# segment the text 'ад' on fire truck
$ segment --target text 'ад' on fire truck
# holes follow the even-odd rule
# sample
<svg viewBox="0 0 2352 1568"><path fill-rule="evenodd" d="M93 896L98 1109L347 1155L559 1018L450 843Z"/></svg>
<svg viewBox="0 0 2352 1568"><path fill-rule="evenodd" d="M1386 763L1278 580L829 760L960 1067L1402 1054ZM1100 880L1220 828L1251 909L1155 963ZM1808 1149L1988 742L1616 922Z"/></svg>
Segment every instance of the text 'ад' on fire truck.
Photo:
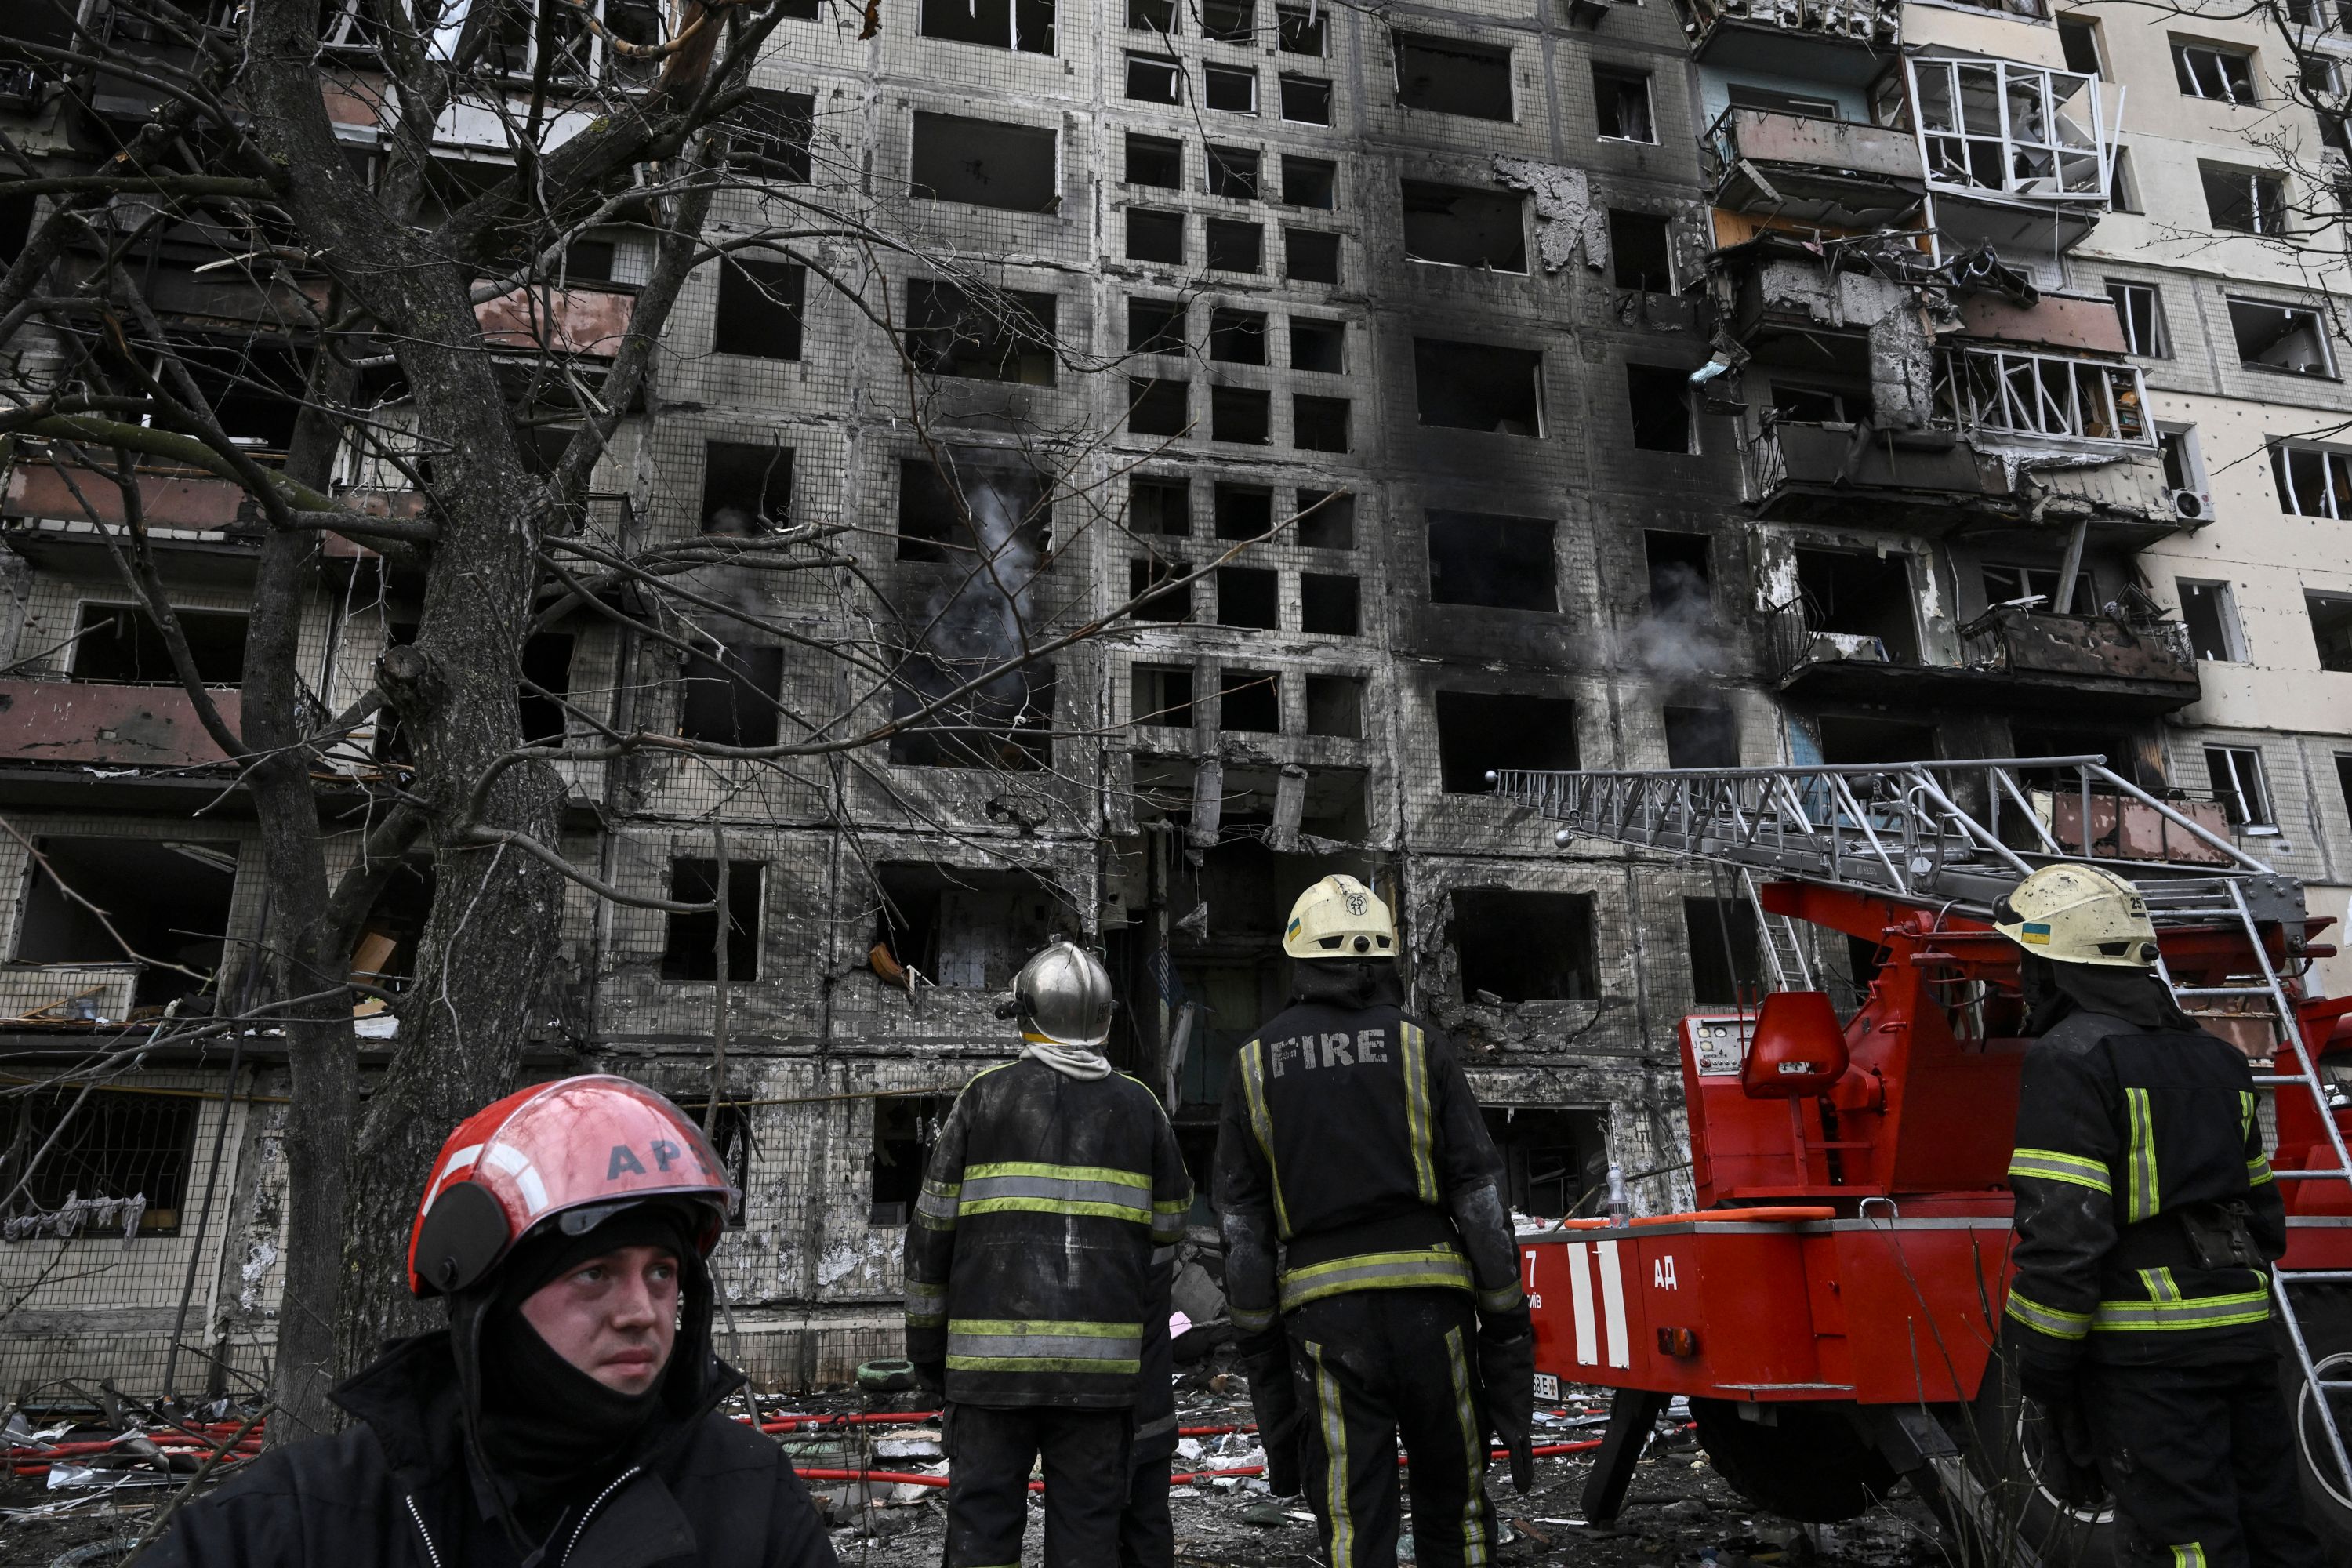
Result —
<svg viewBox="0 0 2352 1568"><path fill-rule="evenodd" d="M1758 1507L1802 1521L1850 1519L1908 1478L1980 1562L2103 1564L2111 1560L2111 1511L2063 1502L2041 1483L2039 1412L2020 1401L1996 1349L2009 1270L2011 1201L2006 1184L2024 1040L2016 950L1990 925L1992 903L2039 865L2090 859L2126 876L2145 896L2158 931L2162 973L2187 1011L2252 1058L2291 1236L2273 1283L2276 1336L2308 1511L2336 1561L2352 1564L2352 1003L2305 994L2321 921L2308 918L2302 886L2248 854L2212 805L2158 800L2089 756L1897 764L1627 773L1508 771L1488 775L1496 792L1560 823L1558 844L1593 839L1716 862L1737 879L1754 908L1766 994L1755 1009L1687 1016L1678 1029L1695 1211L1562 1222L1519 1237L1536 1326L1539 1394L1554 1378L1617 1391L1583 1503L1594 1521L1614 1519L1654 1421L1674 1395L1688 1396L1702 1444L1722 1479ZM1814 985L1806 924L1876 945L1878 969L1850 1018Z"/></svg>

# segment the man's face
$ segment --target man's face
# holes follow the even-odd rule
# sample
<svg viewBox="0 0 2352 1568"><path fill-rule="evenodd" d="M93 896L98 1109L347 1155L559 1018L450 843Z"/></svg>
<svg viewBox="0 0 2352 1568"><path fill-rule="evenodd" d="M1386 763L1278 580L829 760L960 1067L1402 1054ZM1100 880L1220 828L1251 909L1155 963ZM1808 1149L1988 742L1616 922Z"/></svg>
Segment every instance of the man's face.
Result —
<svg viewBox="0 0 2352 1568"><path fill-rule="evenodd" d="M673 1350L679 1295L679 1261L673 1249L652 1246L629 1246L604 1254L540 1289L521 1303L521 1313L543 1341L568 1363L614 1391L630 1395L643 1394L660 1377Z"/></svg>

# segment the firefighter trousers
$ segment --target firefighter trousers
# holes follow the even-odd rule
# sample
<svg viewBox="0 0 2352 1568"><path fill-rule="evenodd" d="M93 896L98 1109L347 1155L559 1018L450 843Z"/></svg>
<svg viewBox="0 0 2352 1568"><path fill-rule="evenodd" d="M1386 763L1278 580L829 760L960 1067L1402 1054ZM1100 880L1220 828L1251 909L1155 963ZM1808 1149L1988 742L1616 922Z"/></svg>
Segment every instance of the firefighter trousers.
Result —
<svg viewBox="0 0 2352 1568"><path fill-rule="evenodd" d="M1121 1510L1129 1492L1133 1411L1035 1407L998 1408L951 1403L945 1415L944 1448L950 1461L945 1556L946 1568L1015 1568L1021 1563L1033 1463L1041 1459L1045 1481L1043 1565L1046 1568L1101 1568L1117 1561Z"/></svg>
<svg viewBox="0 0 2352 1568"><path fill-rule="evenodd" d="M1415 1561L1423 1568L1484 1568L1494 1560L1495 1514L1482 1487L1487 1450L1475 1366L1474 1300L1466 1292L1444 1289L1369 1289L1309 1301L1286 1316L1292 1369L1302 1414L1300 1472L1329 1568L1394 1568L1401 1528L1398 1440L1408 1455Z"/></svg>
<svg viewBox="0 0 2352 1568"><path fill-rule="evenodd" d="M2117 1515L2116 1563L2143 1568L2320 1568L2326 1557L2302 1513L2300 1467L2292 1424L2280 1394L2274 1362L2266 1360L2197 1366L2088 1364L2081 1375L2083 1410Z"/></svg>
<svg viewBox="0 0 2352 1568"><path fill-rule="evenodd" d="M1138 1463L1132 1469L1129 1492L1119 1520L1118 1568L1174 1568L1175 1546L1169 1492L1172 1465L1167 1458Z"/></svg>

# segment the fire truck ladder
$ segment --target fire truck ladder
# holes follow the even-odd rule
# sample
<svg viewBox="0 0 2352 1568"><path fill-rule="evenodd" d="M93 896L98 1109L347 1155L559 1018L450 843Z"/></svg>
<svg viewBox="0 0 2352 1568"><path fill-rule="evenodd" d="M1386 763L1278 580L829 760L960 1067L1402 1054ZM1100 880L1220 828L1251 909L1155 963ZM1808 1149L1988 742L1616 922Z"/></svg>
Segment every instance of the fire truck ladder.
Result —
<svg viewBox="0 0 2352 1568"><path fill-rule="evenodd" d="M2301 932L2305 912L2302 886L2107 768L2101 755L1885 764L1627 772L1496 771L1486 775L1496 793L1560 823L1556 844L1595 838L1735 867L1756 911L1766 969L1775 989L1811 988L1811 972L1795 922L1762 910L1759 879L1794 879L1878 894L1989 921L1995 900L2038 866L2095 855L2104 837L2098 812L2105 807L2116 847L2097 859L2137 887L2158 930L2232 925L2242 931L2253 969L2218 986L2182 985L2158 963L2165 980L2189 1011L2263 1017L2272 1031L2274 1062L2289 1044L2302 1070L2256 1074L2258 1085L2309 1094L2336 1160L2334 1168L2275 1171L2277 1179L2352 1181L2352 1154L2336 1125L2329 1089L2299 1040L2289 977L2273 965L2262 927ZM2273 1269L2271 1285L2347 1496L2352 1496L2352 1456L2328 1395L2352 1394L2352 1378L2320 1377L2289 1288L2352 1284L2352 1270ZM2194 854L2200 863L2120 858L2126 803L2137 803L2165 853ZM1990 1501L1958 1474L1955 1496L1976 1511Z"/></svg>

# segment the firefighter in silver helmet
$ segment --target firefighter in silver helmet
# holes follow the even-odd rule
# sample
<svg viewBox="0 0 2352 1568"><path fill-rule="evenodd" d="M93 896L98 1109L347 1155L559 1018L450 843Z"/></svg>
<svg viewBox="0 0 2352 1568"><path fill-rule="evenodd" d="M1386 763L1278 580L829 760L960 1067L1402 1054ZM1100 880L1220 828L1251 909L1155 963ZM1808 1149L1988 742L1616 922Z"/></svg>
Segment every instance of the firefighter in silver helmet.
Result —
<svg viewBox="0 0 2352 1568"><path fill-rule="evenodd" d="M1045 1480L1044 1563L1050 1568L1098 1568L1116 1560L1121 1510L1128 1499L1146 1321L1168 1312L1151 1280L1154 1250L1181 1238L1192 1190L1167 1117L1146 1086L1113 1070L1101 1050L1113 1020L1113 985L1099 961L1076 944L1057 940L1026 962L999 1015L1019 1020L1024 1046L1014 1062L984 1069L964 1086L931 1153L905 1247L908 1358L946 1397L945 1436L950 1460L946 1568L986 1568L1020 1562L1032 1465L1041 1458Z"/></svg>
<svg viewBox="0 0 2352 1568"><path fill-rule="evenodd" d="M2323 1551L2302 1518L2293 1427L2279 1394L2270 1319L2270 1266L2286 1247L2284 1205L2265 1156L2252 1076L2242 1052L2194 1026L2156 969L2158 944L2143 897L2127 880L2100 867L2056 863L2033 871L1994 908L1996 930L2018 945L2031 1047L2023 1066L2010 1182L2015 1196L2015 1275L2006 1300L2003 1350L2018 1390L2044 1415L2046 1477L2078 1501L2095 1490L2076 1469L2095 1469L2116 1502L2120 1563L2172 1568L2227 1563L2317 1568Z"/></svg>

